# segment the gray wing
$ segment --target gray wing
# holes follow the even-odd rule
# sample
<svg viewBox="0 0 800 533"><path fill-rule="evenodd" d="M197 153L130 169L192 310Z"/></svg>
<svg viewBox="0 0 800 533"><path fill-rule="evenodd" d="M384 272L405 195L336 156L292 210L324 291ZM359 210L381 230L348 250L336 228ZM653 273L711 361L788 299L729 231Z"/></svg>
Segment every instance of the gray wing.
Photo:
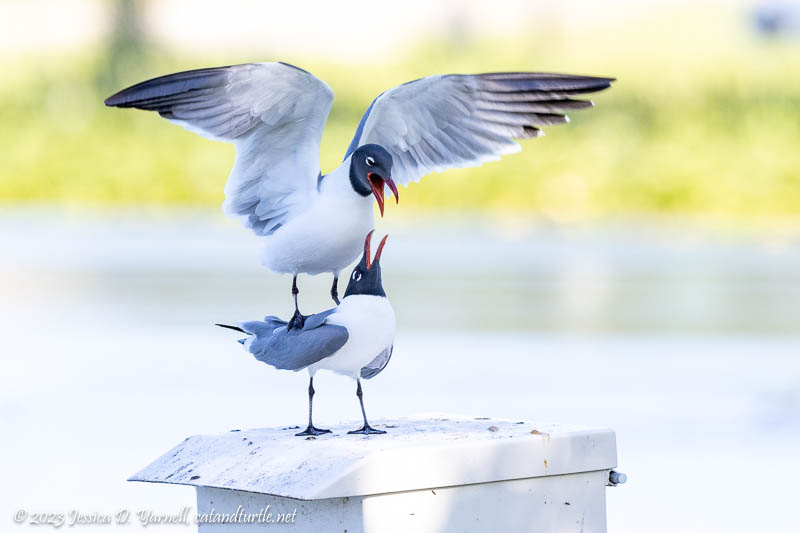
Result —
<svg viewBox="0 0 800 533"><path fill-rule="evenodd" d="M237 154L235 163L225 187L226 199L222 208L228 215L241 217L245 225L259 235L268 235L307 206L314 192L320 169L319 150L323 130L333 99L333 92L325 83L304 70L282 63L258 63L194 70L165 76L140 83L109 97L105 102L107 106L128 107L156 111L163 117L205 137L234 143Z"/></svg>
<svg viewBox="0 0 800 533"><path fill-rule="evenodd" d="M286 327L287 323L275 317L266 317L264 321L239 322L239 327L252 336L244 345L257 359L278 369L298 371L336 353L347 341L349 337L347 329L343 326L328 324L324 321L335 309L308 316L302 329L295 328L288 332Z"/></svg>
<svg viewBox="0 0 800 533"><path fill-rule="evenodd" d="M361 378L365 379L369 379L377 375L385 368L389 361L393 351L393 346L391 346L380 353L369 363L361 369L360 374Z"/></svg>
<svg viewBox="0 0 800 533"><path fill-rule="evenodd" d="M370 143L381 145L393 155L392 176L395 182L405 184L418 180L426 174L461 167L478 166L485 162L499 159L502 155L517 152L522 148L512 139L539 137L542 133L539 127L568 122L566 112L592 106L593 102L570 97L603 90L609 87L613 79L559 74L523 73L494 73L471 75L440 75L427 77L401 85L383 93L374 100L361 120L346 155L345 159L359 146Z"/></svg>

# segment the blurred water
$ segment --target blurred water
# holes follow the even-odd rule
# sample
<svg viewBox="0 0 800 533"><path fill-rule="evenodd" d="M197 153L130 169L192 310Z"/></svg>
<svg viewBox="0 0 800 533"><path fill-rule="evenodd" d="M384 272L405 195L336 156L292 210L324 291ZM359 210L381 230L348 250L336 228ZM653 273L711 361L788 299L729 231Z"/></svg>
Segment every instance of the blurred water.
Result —
<svg viewBox="0 0 800 533"><path fill-rule="evenodd" d="M390 367L364 388L367 408L373 418L431 411L609 426L617 429L620 470L629 474L629 485L609 490L610 531L702 531L789 530L793 525L794 483L800 472L800 251L789 242L759 239L728 239L678 227L626 221L597 228L562 228L522 219L441 218L384 222L380 230L392 233L383 256L385 287L398 313L399 335ZM306 375L272 371L244 353L232 334L210 324L291 311L288 277L269 275L257 265L257 241L216 213L49 213L43 210L7 211L0 216L1 454L0 516L9 518L14 510L112 512L125 508L175 512L193 503L193 489L125 483L125 478L190 434L303 422L306 408ZM352 382L336 375L319 375L316 416L321 425L359 418ZM328 307L328 277L300 278L301 308L308 313Z"/></svg>

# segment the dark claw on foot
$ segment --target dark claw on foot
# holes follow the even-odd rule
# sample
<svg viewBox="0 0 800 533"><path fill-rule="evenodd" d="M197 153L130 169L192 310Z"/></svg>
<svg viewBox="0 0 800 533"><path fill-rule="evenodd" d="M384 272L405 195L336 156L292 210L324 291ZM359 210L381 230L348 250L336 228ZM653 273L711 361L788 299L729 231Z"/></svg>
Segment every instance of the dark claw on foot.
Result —
<svg viewBox="0 0 800 533"><path fill-rule="evenodd" d="M292 318L290 320L287 325L287 331L290 331L295 328L302 329L304 325L305 320L307 317L296 311Z"/></svg>
<svg viewBox="0 0 800 533"><path fill-rule="evenodd" d="M386 434L386 431L381 430L377 430L368 425L366 425L361 428L357 430L349 431L348 434L361 434L365 435L372 434Z"/></svg>
<svg viewBox="0 0 800 533"><path fill-rule="evenodd" d="M310 425L303 431L294 435L297 436L316 436L329 433L333 433L328 429L320 429Z"/></svg>

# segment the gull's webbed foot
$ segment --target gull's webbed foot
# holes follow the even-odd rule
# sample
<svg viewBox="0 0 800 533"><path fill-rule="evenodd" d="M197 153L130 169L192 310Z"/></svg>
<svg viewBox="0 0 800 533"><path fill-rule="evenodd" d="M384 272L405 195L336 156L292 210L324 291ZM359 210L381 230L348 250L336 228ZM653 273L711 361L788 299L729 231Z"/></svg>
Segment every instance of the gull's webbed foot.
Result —
<svg viewBox="0 0 800 533"><path fill-rule="evenodd" d="M310 425L303 431L295 434L295 436L316 436L324 434L333 433L328 429L321 429L317 428L312 425Z"/></svg>
<svg viewBox="0 0 800 533"><path fill-rule="evenodd" d="M368 425L364 425L363 427L357 430L349 431L348 430L348 434L361 434L365 435L374 434L385 434L388 432L381 430L377 430Z"/></svg>

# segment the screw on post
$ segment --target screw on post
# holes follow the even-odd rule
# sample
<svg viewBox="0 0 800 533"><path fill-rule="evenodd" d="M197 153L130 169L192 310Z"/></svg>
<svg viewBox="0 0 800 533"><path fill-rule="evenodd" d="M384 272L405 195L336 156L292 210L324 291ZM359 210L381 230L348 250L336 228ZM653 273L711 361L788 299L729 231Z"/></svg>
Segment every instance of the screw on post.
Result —
<svg viewBox="0 0 800 533"><path fill-rule="evenodd" d="M626 474L612 470L609 473L609 486L614 486L626 483L627 479Z"/></svg>

